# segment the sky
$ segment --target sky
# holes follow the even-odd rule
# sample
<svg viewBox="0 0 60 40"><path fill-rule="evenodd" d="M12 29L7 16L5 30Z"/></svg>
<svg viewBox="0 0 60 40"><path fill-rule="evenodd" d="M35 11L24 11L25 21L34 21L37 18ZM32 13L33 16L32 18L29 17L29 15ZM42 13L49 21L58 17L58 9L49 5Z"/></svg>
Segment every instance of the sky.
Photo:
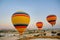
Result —
<svg viewBox="0 0 60 40"><path fill-rule="evenodd" d="M20 10L21 10L29 14L30 16L30 22L27 28L28 29L37 29L36 22L41 21L39 22L43 22L43 28L41 29L47 29L56 28L60 28L60 0L0 0L0 29L15 29L15 28L12 23L11 20L11 18L12 14ZM52 25L48 23L46 19L47 16L51 14L53 14L57 16L57 20L55 25L53 26L55 27L50 26Z"/></svg>

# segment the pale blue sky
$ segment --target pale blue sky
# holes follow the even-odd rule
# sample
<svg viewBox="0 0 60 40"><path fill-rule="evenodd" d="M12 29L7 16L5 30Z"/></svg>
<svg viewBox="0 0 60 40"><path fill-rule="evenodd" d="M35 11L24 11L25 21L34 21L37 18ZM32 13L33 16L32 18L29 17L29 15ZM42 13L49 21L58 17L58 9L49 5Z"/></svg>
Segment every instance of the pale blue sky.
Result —
<svg viewBox="0 0 60 40"><path fill-rule="evenodd" d="M46 17L51 14L54 14L58 17L56 22L57 22L55 26L53 28L60 28L60 24L59 26L60 22L60 0L0 0L0 29L7 29L5 28L10 29L14 29L14 28L11 22L11 18L12 14L19 10L22 10L30 15L31 21L30 19L30 23L28 27L28 28L32 29L30 28L35 29L37 28L35 24L36 22L41 21L44 23L43 30L45 28L49 29L47 28L52 28L51 25L46 21Z"/></svg>

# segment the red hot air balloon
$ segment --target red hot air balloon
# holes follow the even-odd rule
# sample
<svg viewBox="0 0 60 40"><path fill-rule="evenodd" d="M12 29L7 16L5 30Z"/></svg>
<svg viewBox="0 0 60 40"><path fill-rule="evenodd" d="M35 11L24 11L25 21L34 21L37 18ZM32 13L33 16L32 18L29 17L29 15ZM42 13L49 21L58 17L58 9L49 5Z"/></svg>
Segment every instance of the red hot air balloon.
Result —
<svg viewBox="0 0 60 40"><path fill-rule="evenodd" d="M48 15L46 18L46 19L48 22L49 23L53 26L56 24L57 16L55 15Z"/></svg>
<svg viewBox="0 0 60 40"><path fill-rule="evenodd" d="M37 22L36 25L39 30L42 28L43 24L42 22Z"/></svg>
<svg viewBox="0 0 60 40"><path fill-rule="evenodd" d="M23 34L27 27L30 21L30 17L27 13L23 12L17 12L13 14L12 17L12 22L14 26L20 34L21 36Z"/></svg>

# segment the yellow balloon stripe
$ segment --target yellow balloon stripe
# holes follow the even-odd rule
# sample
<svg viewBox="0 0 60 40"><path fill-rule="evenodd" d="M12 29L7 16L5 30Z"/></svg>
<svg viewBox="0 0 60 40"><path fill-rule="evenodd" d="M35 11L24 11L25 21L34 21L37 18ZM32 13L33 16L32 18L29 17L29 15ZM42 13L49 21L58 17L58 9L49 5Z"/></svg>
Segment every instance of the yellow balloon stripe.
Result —
<svg viewBox="0 0 60 40"><path fill-rule="evenodd" d="M11 17L20 16L24 16L29 18L31 17L26 14L16 14Z"/></svg>
<svg viewBox="0 0 60 40"><path fill-rule="evenodd" d="M13 25L14 24L29 24L30 18L23 16L16 16L12 18Z"/></svg>

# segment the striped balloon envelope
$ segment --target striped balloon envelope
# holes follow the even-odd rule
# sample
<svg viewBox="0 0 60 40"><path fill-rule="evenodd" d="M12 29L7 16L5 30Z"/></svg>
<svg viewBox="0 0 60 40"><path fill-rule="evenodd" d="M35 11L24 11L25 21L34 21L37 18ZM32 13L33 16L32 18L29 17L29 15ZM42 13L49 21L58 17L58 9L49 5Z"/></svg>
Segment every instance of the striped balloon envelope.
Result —
<svg viewBox="0 0 60 40"><path fill-rule="evenodd" d="M48 22L49 23L53 26L56 24L57 16L55 15L48 15L46 18L46 19Z"/></svg>
<svg viewBox="0 0 60 40"><path fill-rule="evenodd" d="M15 28L19 31L20 35L22 35L26 29L30 21L30 17L27 13L23 12L17 12L13 14L12 17L12 22Z"/></svg>
<svg viewBox="0 0 60 40"><path fill-rule="evenodd" d="M36 25L39 30L41 30L43 26L43 22L37 22Z"/></svg>

